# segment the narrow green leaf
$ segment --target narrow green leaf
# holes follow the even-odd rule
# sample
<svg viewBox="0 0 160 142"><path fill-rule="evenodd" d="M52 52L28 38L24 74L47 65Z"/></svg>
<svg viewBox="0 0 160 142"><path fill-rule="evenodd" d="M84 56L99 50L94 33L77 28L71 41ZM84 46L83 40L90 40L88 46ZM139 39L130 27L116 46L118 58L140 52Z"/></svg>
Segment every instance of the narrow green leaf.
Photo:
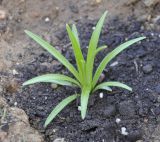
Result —
<svg viewBox="0 0 160 142"><path fill-rule="evenodd" d="M85 87L85 88L82 89L81 98L81 115L82 119L84 119L86 115L87 111L88 100L89 98L90 93L90 89Z"/></svg>
<svg viewBox="0 0 160 142"><path fill-rule="evenodd" d="M59 61L73 74L77 80L80 80L78 73L74 67L62 54L47 42L37 35L29 31L25 30L25 33L35 41L39 44L46 50L51 54Z"/></svg>
<svg viewBox="0 0 160 142"><path fill-rule="evenodd" d="M72 85L74 84L78 86L80 86L79 82L78 82L74 79L72 79L72 78L65 75L57 74L46 74L44 75L38 76L31 79L23 83L23 86L32 84L42 82L47 82L54 83L62 85L74 86Z"/></svg>
<svg viewBox="0 0 160 142"><path fill-rule="evenodd" d="M97 86L92 92L92 93L98 90L102 89L103 90L112 91L112 89L108 86L107 86L104 84L105 85L101 84Z"/></svg>
<svg viewBox="0 0 160 142"><path fill-rule="evenodd" d="M78 96L79 95L76 94L72 95L66 98L59 103L52 111L47 118L45 122L44 127L45 127L49 126L47 125L50 124L53 119L57 116L60 111L62 111L62 109L68 105L70 103L75 100Z"/></svg>
<svg viewBox="0 0 160 142"><path fill-rule="evenodd" d="M110 82L105 82L98 85L97 86L94 90L95 91L99 89L105 89L103 88L111 86L123 88L127 90L132 91L132 88L122 83L115 81L108 81Z"/></svg>
<svg viewBox="0 0 160 142"><path fill-rule="evenodd" d="M72 31L74 34L77 40L77 41L79 44L80 46L80 43L78 31L75 24L73 24L72 27Z"/></svg>
<svg viewBox="0 0 160 142"><path fill-rule="evenodd" d="M104 49L108 48L107 47L105 44L104 46L102 46L98 48L97 49L95 54L97 55L98 53Z"/></svg>
<svg viewBox="0 0 160 142"><path fill-rule="evenodd" d="M92 81L92 77L93 69L95 54L99 39L101 31L105 18L107 14L107 10L102 16L98 22L96 26L94 31L93 31L89 44L87 56L86 69L88 79L87 79L89 83Z"/></svg>
<svg viewBox="0 0 160 142"><path fill-rule="evenodd" d="M78 35L75 36L73 32L71 30L68 24L67 23L66 27L70 40L72 44L73 51L75 56L76 62L78 69L80 78L82 81L82 71L83 67L80 65L82 65L81 61L84 61L84 58L81 50L80 45L78 42L76 36ZM78 34L77 32L76 34Z"/></svg>
<svg viewBox="0 0 160 142"><path fill-rule="evenodd" d="M133 39L126 42L122 44L108 54L102 61L98 67L96 71L93 79L92 86L94 88L101 74L105 68L108 63L116 56L125 49L131 45L137 42L146 38L147 37L138 37L140 38Z"/></svg>

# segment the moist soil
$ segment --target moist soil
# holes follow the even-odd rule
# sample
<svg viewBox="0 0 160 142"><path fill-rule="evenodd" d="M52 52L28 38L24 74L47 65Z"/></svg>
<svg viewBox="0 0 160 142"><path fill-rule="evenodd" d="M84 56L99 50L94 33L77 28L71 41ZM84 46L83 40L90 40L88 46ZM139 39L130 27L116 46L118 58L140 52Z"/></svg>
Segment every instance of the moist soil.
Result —
<svg viewBox="0 0 160 142"><path fill-rule="evenodd" d="M60 141L64 140L70 142L85 142L89 141L102 142L133 142L141 140L137 142L160 142L160 116L159 118L160 110L160 81L159 58L160 52L159 48L160 38L160 20L159 16L160 4L157 0L129 0L120 0L117 4L117 0L86 0L82 1L76 0L70 0L66 1L62 0L9 0L0 0L0 13L5 13L6 16L0 15L0 95L6 98L10 106L16 106L25 110L29 117L31 126L38 130L43 136L45 142ZM35 42L26 37L24 33L24 29L28 29L42 36L56 47L69 61L75 65L73 53L64 26L66 22L71 23L76 22L80 33L81 43L83 51L85 55L92 30L96 23L94 20L99 18L106 9L109 11L108 17L109 21L103 29L99 44L100 45L108 44L108 48L98 55L95 62L96 67L104 56L118 45L127 40L144 35L148 38L144 41L134 45L129 48L122 53L110 63L103 73L104 81L114 80L123 82L129 85L133 88L133 92L129 92L118 88L114 88L112 93L105 91L103 92L104 96L103 98L98 97L100 92L91 95L89 102L88 113L85 120L81 120L79 110L78 112L79 100L75 101L65 108L49 126L45 130L43 127L44 122L51 110L64 98L76 92L79 93L80 89L46 84L38 84L20 89L23 82L35 76L46 73L61 73L70 75L67 70L48 53L40 48ZM122 135L120 130L126 128L126 135ZM151 2L150 7L144 3ZM121 20L116 19L112 17L118 16ZM134 16L125 20L132 15ZM0 131L2 131L2 124Z"/></svg>
<svg viewBox="0 0 160 142"><path fill-rule="evenodd" d="M108 48L99 53L95 61L95 66L96 68L106 54L111 51L116 47L127 40L142 36L146 36L147 38L141 42L134 44L119 55L107 66L103 73L104 76L103 81L109 81L113 80L125 83L133 88L133 92L131 92L117 88L113 88L113 92L101 91L104 95L103 98L98 97L100 92L97 92L91 95L89 100L88 111L86 118L83 121L80 116L80 110L78 112L79 100L72 103L63 110L45 130L43 127L44 121L53 108L62 100L66 97L75 93L80 93L80 89L61 86L57 86L48 84L41 83L22 88L20 91L15 93L15 95L6 97L10 105L14 105L14 102L17 102L17 106L25 110L29 117L31 125L39 131L43 135L46 142L51 142L58 138L64 138L65 141L70 142L135 142L142 139L145 142L155 142L156 140L160 141L160 137L158 140L152 135L158 126L160 119L159 115L160 113L160 67L160 31L156 30L146 30L143 21L138 21L133 17L129 17L127 21L124 22L116 18L105 24L100 38L99 45L108 45ZM15 67L19 74L15 75L19 83L21 83L35 76L47 73L56 73L69 74L67 70L48 53L42 50L41 54L35 54L34 52L34 48L39 46L29 39L29 45L33 50L29 50L28 53L34 56L34 59L25 64ZM75 65L75 62L70 43L64 28L56 33L59 42L56 47L69 61ZM91 20L83 21L77 23L78 30L80 34L82 49L86 56L87 45L96 22ZM126 133L123 134L122 129L126 128ZM51 37L51 43L54 44Z"/></svg>

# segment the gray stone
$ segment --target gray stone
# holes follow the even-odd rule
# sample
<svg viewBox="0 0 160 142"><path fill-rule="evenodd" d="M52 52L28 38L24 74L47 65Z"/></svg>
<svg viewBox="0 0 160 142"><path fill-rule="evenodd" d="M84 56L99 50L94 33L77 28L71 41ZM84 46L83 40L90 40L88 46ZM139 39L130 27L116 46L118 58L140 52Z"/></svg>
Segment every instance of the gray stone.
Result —
<svg viewBox="0 0 160 142"><path fill-rule="evenodd" d="M59 86L56 84L52 83L51 86L51 88L55 89Z"/></svg>
<svg viewBox="0 0 160 142"><path fill-rule="evenodd" d="M65 142L64 138L57 138L52 142Z"/></svg>
<svg viewBox="0 0 160 142"><path fill-rule="evenodd" d="M105 74L103 73L100 75L99 82L102 82L105 78Z"/></svg>
<svg viewBox="0 0 160 142"><path fill-rule="evenodd" d="M147 74L152 72L153 68L151 64L146 64L148 65L143 66L142 71L143 69L143 72Z"/></svg>

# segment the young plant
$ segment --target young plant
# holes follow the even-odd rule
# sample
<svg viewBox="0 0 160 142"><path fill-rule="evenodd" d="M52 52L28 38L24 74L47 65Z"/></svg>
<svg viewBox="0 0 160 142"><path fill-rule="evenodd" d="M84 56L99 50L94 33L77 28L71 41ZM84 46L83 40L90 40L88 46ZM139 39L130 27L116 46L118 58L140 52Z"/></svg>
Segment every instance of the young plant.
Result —
<svg viewBox="0 0 160 142"><path fill-rule="evenodd" d="M72 46L75 57L77 68L77 69L57 50L54 47L37 35L32 33L32 32L26 30L25 33L39 44L46 50L51 54L60 62L73 74L74 78L72 78L68 76L60 74L47 74L36 77L29 80L23 83L23 86L32 84L40 82L44 82L55 83L60 85L75 86L79 87L81 90L80 94L74 94L66 98L59 103L53 110L49 115L46 120L44 126L46 127L57 115L63 108L73 101L80 97L80 105L81 115L82 119L84 119L86 115L88 102L90 94L94 93L96 91L101 89L109 91L112 91L111 86L121 87L130 91L132 91L132 88L122 83L116 81L112 81L100 83L98 85L98 81L100 76L108 63L116 56L125 49L131 45L141 40L145 39L145 37L141 37L127 41L116 48L111 52L107 55L104 58L99 65L94 74L93 75L94 61L97 54L98 53L107 47L106 45L99 47L98 48L98 44L99 38L104 21L107 14L107 10L102 16L98 22L92 34L89 44L88 51L86 59L85 60L81 50L79 37L78 36L78 32L76 27L73 23L72 28L72 30L68 24L67 23L66 27Z"/></svg>

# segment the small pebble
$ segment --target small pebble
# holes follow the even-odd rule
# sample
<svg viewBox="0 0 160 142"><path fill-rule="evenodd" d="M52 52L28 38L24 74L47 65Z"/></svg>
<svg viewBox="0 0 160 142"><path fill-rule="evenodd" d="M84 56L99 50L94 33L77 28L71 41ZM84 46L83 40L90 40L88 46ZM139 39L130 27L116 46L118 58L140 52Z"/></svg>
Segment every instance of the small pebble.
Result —
<svg viewBox="0 0 160 142"><path fill-rule="evenodd" d="M47 98L49 97L45 96L45 100L47 100Z"/></svg>
<svg viewBox="0 0 160 142"><path fill-rule="evenodd" d="M52 142L65 142L64 138L57 138Z"/></svg>
<svg viewBox="0 0 160 142"><path fill-rule="evenodd" d="M17 106L17 102L14 102L14 106Z"/></svg>
<svg viewBox="0 0 160 142"><path fill-rule="evenodd" d="M153 69L152 65L150 64L143 66L143 68L142 69L145 74L151 73Z"/></svg>
<svg viewBox="0 0 160 142"><path fill-rule="evenodd" d="M19 74L14 68L12 71L13 75L15 75Z"/></svg>
<svg viewBox="0 0 160 142"><path fill-rule="evenodd" d="M110 63L110 67L114 67L114 66L118 65L118 61L113 62L111 65Z"/></svg>
<svg viewBox="0 0 160 142"><path fill-rule="evenodd" d="M103 92L101 92L100 94L99 92L99 97L102 98L103 98Z"/></svg>
<svg viewBox="0 0 160 142"><path fill-rule="evenodd" d="M128 134L129 133L125 130L128 130L124 127L121 127L121 134L127 136Z"/></svg>
<svg viewBox="0 0 160 142"><path fill-rule="evenodd" d="M99 82L102 82L105 78L105 74L103 73L102 73L99 78Z"/></svg>
<svg viewBox="0 0 160 142"><path fill-rule="evenodd" d="M78 106L78 111L81 111L81 106Z"/></svg>
<svg viewBox="0 0 160 142"><path fill-rule="evenodd" d="M56 131L56 129L53 129L54 134Z"/></svg>
<svg viewBox="0 0 160 142"><path fill-rule="evenodd" d="M116 122L118 125L121 121L121 119L120 118L116 118Z"/></svg>
<svg viewBox="0 0 160 142"><path fill-rule="evenodd" d="M95 27L92 27L92 30L95 30Z"/></svg>
<svg viewBox="0 0 160 142"><path fill-rule="evenodd" d="M59 86L56 84L52 83L51 86L51 88L55 89Z"/></svg>
<svg viewBox="0 0 160 142"><path fill-rule="evenodd" d="M46 16L45 21L47 24L50 20L50 18L48 17L47 18Z"/></svg>

